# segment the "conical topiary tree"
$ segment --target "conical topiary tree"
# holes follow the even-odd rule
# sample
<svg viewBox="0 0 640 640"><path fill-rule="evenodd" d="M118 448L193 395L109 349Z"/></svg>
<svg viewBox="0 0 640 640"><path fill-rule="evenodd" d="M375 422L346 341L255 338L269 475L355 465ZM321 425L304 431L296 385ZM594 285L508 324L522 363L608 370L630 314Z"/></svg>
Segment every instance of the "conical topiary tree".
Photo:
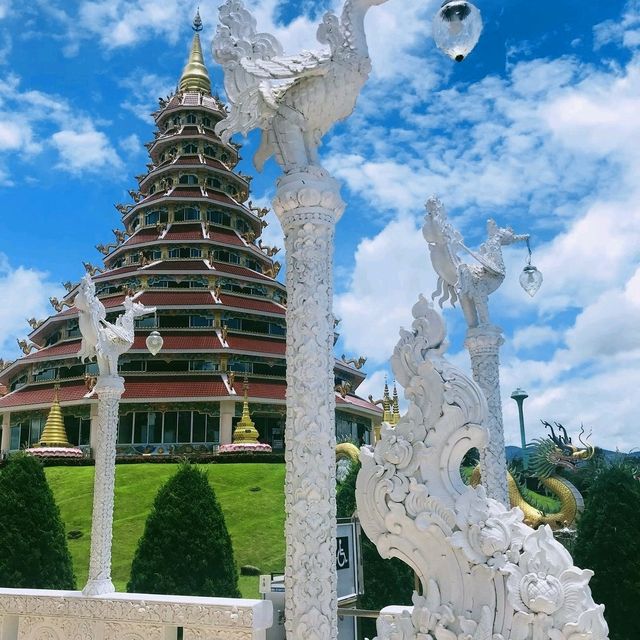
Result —
<svg viewBox="0 0 640 640"><path fill-rule="evenodd" d="M175 474L159 490L133 559L130 579L126 589L130 592L203 596L240 597L236 567L233 554L232 544L221 509L205 472L188 463L182 463Z"/></svg>
<svg viewBox="0 0 640 640"><path fill-rule="evenodd" d="M0 474L0 586L14 588L75 589L75 578L66 540L64 526L40 461L31 456L21 453L12 457Z"/></svg>
<svg viewBox="0 0 640 640"><path fill-rule="evenodd" d="M590 487L585 502L585 509L578 523L578 534L573 548L576 566L592 569L595 573L590 582L594 600L605 605L604 614L610 628L610 640L637 640L639 636L639 622L634 612L640 597L640 555L638 551L638 533L640 529L640 483L635 476L635 470L627 464L617 463L597 474Z"/></svg>

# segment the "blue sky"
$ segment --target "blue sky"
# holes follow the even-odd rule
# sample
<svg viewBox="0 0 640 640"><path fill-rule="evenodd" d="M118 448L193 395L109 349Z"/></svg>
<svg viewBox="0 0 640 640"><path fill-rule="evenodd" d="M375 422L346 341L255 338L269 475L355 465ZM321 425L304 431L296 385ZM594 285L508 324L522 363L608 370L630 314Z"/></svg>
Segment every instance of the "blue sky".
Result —
<svg viewBox="0 0 640 640"><path fill-rule="evenodd" d="M439 2L392 0L369 11L367 28L374 71L353 116L327 136L322 151L324 164L341 180L348 207L337 229L335 314L343 319L338 354L367 355L369 378L361 390L378 396L400 325L409 326L411 306L421 291L429 295L436 285L420 230L426 198L437 193L470 246L482 242L488 216L532 235L534 262L546 276L542 290L530 301L516 283L527 256L522 245L507 251L508 277L491 304L493 318L505 330L502 376L507 442L518 442L515 405L507 396L518 385L530 392L524 408L531 437L541 434L538 418L562 421L573 431L583 422L599 445L627 450L639 445L635 397L640 378L640 1L478 1L486 26L474 53L462 65L451 62L434 49L429 24ZM120 218L112 204L126 201L147 160L143 143L153 138L150 113L160 97L173 90L186 59L196 2L174 0L0 1L0 358L16 357L15 338L27 335L26 317L49 315L48 296L61 294L60 282L81 277L83 260L100 262L94 244L110 240ZM289 52L315 47L315 26L322 12L339 2L261 0L251 3L260 28L276 34ZM446 310L453 360L468 369L461 312ZM222 91L221 74L209 55L217 3L202 3L203 40L214 85ZM253 182L255 200L269 202L278 168L271 163ZM252 174L253 136L244 148L241 170ZM271 216L266 239L281 246L279 223Z"/></svg>

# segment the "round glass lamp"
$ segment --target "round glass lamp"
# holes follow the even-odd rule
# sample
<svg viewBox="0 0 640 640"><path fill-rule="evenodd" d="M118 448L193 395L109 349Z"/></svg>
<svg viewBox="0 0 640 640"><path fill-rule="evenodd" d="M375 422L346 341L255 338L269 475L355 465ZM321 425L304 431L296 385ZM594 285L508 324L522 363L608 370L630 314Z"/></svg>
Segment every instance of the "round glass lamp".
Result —
<svg viewBox="0 0 640 640"><path fill-rule="evenodd" d="M433 34L436 45L448 56L458 62L464 60L477 44L483 28L480 12L474 5L465 0L446 0L435 16L433 22Z"/></svg>
<svg viewBox="0 0 640 640"><path fill-rule="evenodd" d="M158 331L152 331L148 336L146 340L146 345L151 354L154 356L158 354L162 348L163 344L163 339L161 335Z"/></svg>
<svg viewBox="0 0 640 640"><path fill-rule="evenodd" d="M527 294L532 297L537 293L543 281L543 277L540 271L534 266L530 264L524 267L519 279L520 284Z"/></svg>

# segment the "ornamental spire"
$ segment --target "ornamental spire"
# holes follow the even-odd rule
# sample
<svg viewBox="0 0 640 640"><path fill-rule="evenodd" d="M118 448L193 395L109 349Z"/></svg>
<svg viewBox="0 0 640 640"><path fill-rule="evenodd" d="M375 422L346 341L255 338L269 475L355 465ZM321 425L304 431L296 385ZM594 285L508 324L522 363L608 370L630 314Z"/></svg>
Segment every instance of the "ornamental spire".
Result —
<svg viewBox="0 0 640 640"><path fill-rule="evenodd" d="M186 65L181 76L178 87L179 92L197 91L209 95L211 94L211 83L207 68L205 66L199 34L203 27L198 8L194 18L192 28L195 31L192 43L191 51Z"/></svg>
<svg viewBox="0 0 640 640"><path fill-rule="evenodd" d="M234 431L233 438L233 443L236 444L242 443L243 444L249 443L254 444L258 444L258 440L259 434L254 423L251 419L248 398L248 378L246 372L245 373L243 388L244 394L242 416Z"/></svg>
<svg viewBox="0 0 640 640"><path fill-rule="evenodd" d="M392 423L393 419L391 408L391 399L387 379L385 375L385 381L383 399L383 415L382 420L383 422Z"/></svg>
<svg viewBox="0 0 640 640"><path fill-rule="evenodd" d="M51 408L44 428L37 446L40 447L71 447L67 437L60 405L59 400L59 386L55 387L53 404Z"/></svg>
<svg viewBox="0 0 640 640"><path fill-rule="evenodd" d="M392 412L392 423L394 426L398 424L400 420L399 401L396 383L394 379L393 389Z"/></svg>

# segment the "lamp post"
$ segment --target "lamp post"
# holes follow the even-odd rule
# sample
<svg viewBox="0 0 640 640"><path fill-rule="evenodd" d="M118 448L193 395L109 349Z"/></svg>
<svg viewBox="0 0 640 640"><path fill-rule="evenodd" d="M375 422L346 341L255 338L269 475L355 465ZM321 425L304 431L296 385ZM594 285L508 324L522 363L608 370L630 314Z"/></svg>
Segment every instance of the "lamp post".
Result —
<svg viewBox="0 0 640 640"><path fill-rule="evenodd" d="M277 182L273 206L284 231L287 262L287 343L286 347L287 387L285 506L286 510L285 625L288 640L334 640L337 636L336 508L335 501L335 430L333 279L332 268L335 226L344 210L339 183L320 165L317 150L323 136L336 122L349 117L371 70L364 25L367 10L388 0L346 0L341 18L328 11L317 31L318 42L328 46L329 52L304 52L295 56L284 56L281 44L270 34L256 32L256 21L239 0L228 0L219 9L220 23L213 41L213 56L223 68L226 92L230 107L227 117L216 125L216 133L227 143L232 135L262 129L262 142L253 160L258 171L272 155L284 172ZM451 38L465 39L467 19L475 13L449 9L444 19L452 26ZM465 0L456 0L455 5L469 5Z"/></svg>
<svg viewBox="0 0 640 640"><path fill-rule="evenodd" d="M518 406L519 420L521 440L523 467L525 471L528 469L528 452L526 446L525 426L524 421L523 404L528 395L523 389L518 388L512 392L510 397L515 400Z"/></svg>
<svg viewBox="0 0 640 640"><path fill-rule="evenodd" d="M79 314L79 325L82 341L78 357L83 361L97 357L99 372L93 391L98 395L97 442L95 449L95 465L90 560L88 580L83 590L84 596L98 596L113 593L115 589L111 579L111 568L116 446L120 400L125 389L124 380L118 373L118 359L133 346L135 318L155 312L155 308L148 308L127 296L124 301L125 312L113 324L106 321L106 310L96 295L95 286L88 273L82 280L74 302ZM162 337L154 330L147 339L147 346L152 355L156 355L162 346Z"/></svg>

